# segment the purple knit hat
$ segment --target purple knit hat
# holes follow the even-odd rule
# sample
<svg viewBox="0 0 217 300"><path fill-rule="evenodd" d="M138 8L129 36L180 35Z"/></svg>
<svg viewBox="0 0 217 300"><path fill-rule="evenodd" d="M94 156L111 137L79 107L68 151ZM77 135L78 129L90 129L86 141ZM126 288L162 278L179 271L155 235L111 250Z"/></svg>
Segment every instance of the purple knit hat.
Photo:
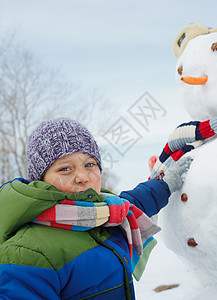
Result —
<svg viewBox="0 0 217 300"><path fill-rule="evenodd" d="M92 135L83 125L76 121L66 118L57 118L59 119L50 120L42 123L33 131L29 137L27 144L27 165L28 177L30 181L41 180L45 174L47 170L54 162L56 160L68 154L71 154L77 152L82 152L92 157L96 160L101 171L102 171L101 162L99 151L97 144Z"/></svg>

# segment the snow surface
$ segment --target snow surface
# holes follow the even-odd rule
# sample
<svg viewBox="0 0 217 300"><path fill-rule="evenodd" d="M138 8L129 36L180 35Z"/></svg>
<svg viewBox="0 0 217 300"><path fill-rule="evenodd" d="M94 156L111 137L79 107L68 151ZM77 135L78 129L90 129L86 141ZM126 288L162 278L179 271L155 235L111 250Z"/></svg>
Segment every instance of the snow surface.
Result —
<svg viewBox="0 0 217 300"><path fill-rule="evenodd" d="M197 270L190 266L188 262L183 260L167 248L162 240L161 233L156 236L158 242L156 247L153 249L144 273L140 281L138 282L134 281L136 296L136 300L145 300L143 299L157 300L217 300L217 288L213 285L204 280L203 285L198 277ZM170 284L179 284L178 287L168 290L162 291L157 293L153 290L158 286L163 285L168 285Z"/></svg>

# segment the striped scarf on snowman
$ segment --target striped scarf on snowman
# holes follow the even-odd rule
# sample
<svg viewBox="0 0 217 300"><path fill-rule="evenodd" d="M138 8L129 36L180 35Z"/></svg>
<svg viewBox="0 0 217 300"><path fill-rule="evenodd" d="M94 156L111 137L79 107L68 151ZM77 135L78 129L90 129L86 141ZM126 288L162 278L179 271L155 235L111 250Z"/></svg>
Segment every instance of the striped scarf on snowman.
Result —
<svg viewBox="0 0 217 300"><path fill-rule="evenodd" d="M169 166L177 161L185 154L193 150L198 147L204 143L209 139L215 136L217 132L217 116L215 118L201 122L199 121L193 121L179 125L173 132L169 137L168 141L155 164L149 179L156 178L162 178L166 172Z"/></svg>

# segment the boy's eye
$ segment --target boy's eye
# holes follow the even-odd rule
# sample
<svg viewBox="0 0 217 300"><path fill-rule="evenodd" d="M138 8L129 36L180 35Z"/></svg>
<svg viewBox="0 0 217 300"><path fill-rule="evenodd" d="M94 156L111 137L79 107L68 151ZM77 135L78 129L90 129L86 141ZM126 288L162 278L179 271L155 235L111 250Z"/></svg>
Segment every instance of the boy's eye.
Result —
<svg viewBox="0 0 217 300"><path fill-rule="evenodd" d="M69 171L71 169L69 167L65 167L59 170L60 171Z"/></svg>
<svg viewBox="0 0 217 300"><path fill-rule="evenodd" d="M88 163L87 164L86 162L85 167L92 167L96 164L92 162Z"/></svg>

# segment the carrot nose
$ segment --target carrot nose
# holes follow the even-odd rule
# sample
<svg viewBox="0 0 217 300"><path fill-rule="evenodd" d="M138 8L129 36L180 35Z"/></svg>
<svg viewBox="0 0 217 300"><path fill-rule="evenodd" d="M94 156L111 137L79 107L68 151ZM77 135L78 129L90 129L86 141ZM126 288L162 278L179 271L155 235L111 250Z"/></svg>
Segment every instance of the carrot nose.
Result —
<svg viewBox="0 0 217 300"><path fill-rule="evenodd" d="M181 77L181 80L186 83L192 85L203 85L207 82L208 78L208 76L200 77L196 77L184 76L186 77Z"/></svg>

